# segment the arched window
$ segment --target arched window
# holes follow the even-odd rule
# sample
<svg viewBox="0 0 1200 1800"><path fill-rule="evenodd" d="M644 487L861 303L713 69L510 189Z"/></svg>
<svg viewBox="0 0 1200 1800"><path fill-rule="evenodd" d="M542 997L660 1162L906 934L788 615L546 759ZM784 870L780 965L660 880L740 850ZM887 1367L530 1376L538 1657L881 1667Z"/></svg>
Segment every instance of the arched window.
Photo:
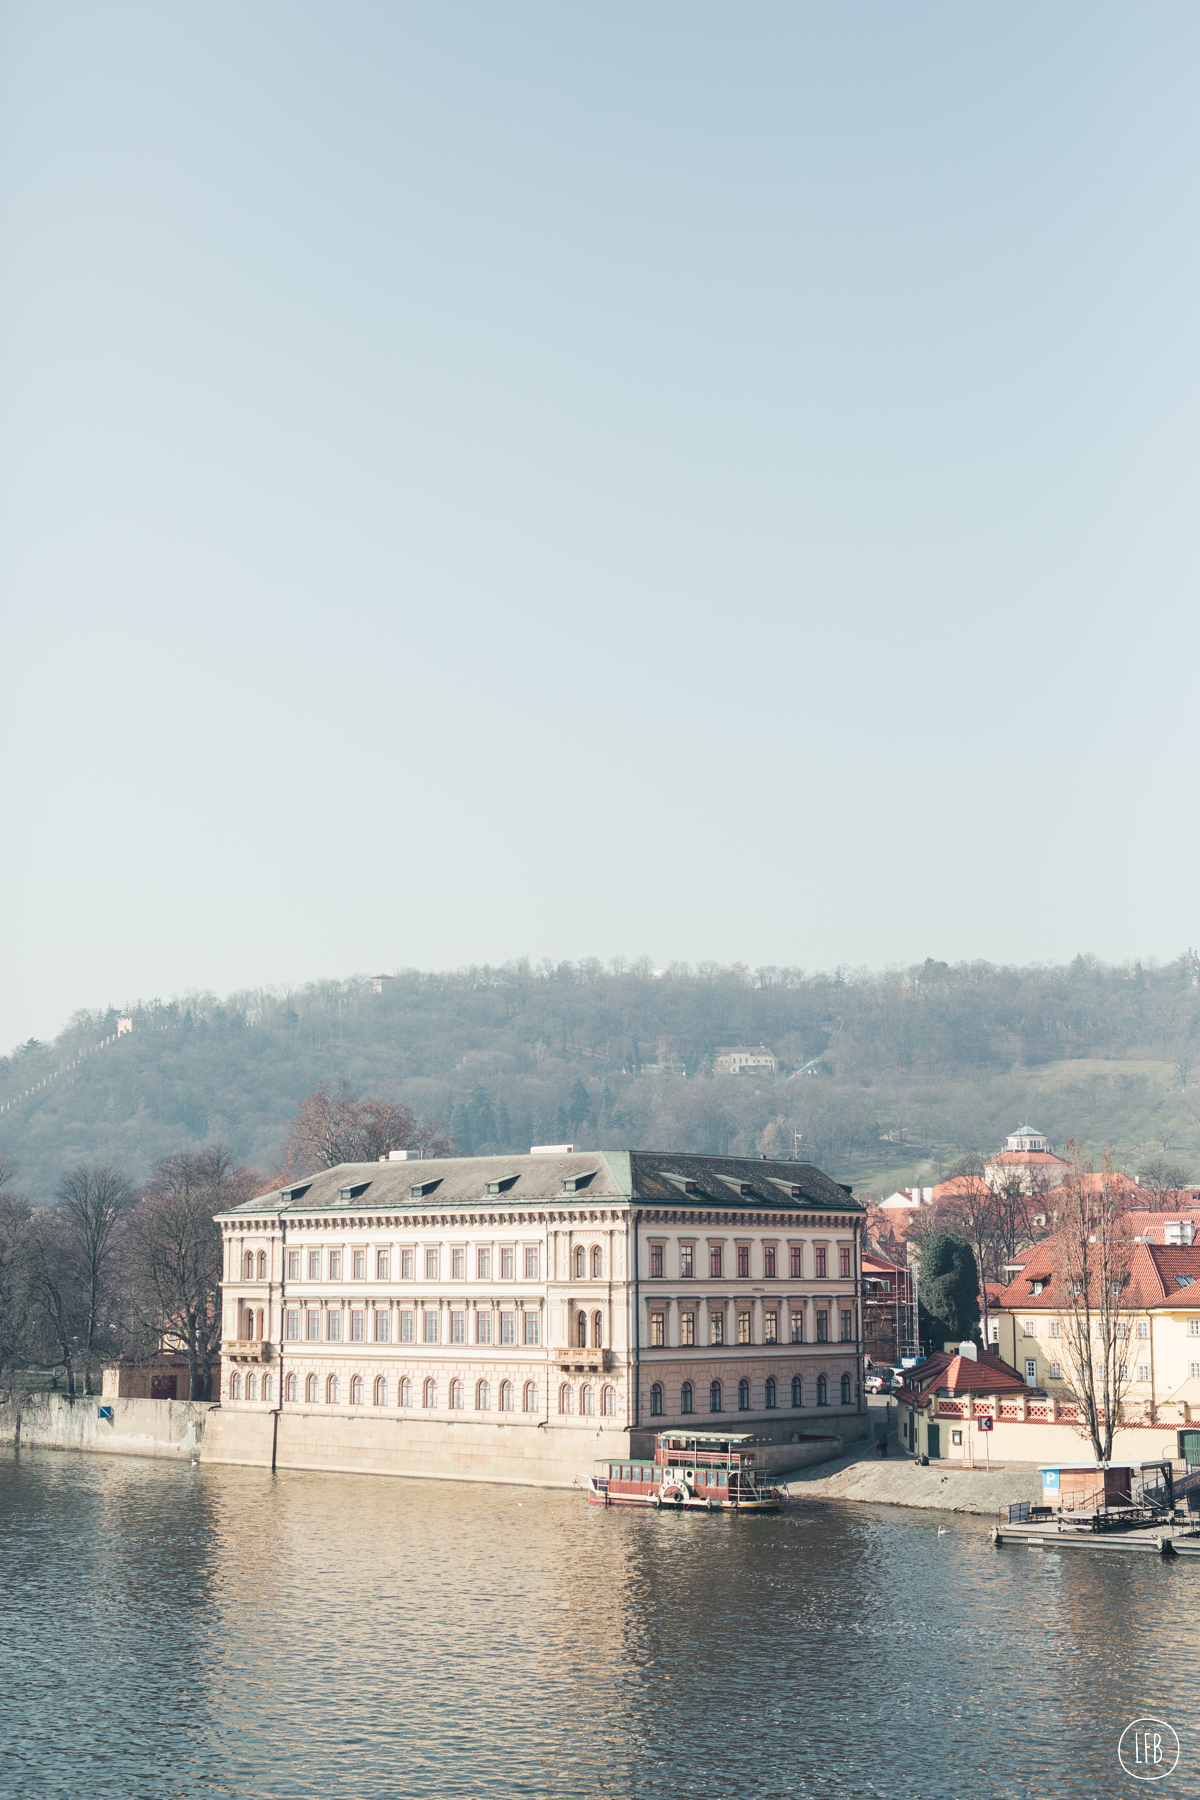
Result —
<svg viewBox="0 0 1200 1800"><path fill-rule="evenodd" d="M684 1382L681 1389L681 1414L691 1414L693 1410L693 1388L691 1382Z"/></svg>
<svg viewBox="0 0 1200 1800"><path fill-rule="evenodd" d="M237 1400L241 1399L242 1382L240 1373L234 1372L230 1379L230 1399Z"/></svg>
<svg viewBox="0 0 1200 1800"><path fill-rule="evenodd" d="M604 1385L601 1394L601 1415L606 1416L615 1416L615 1389L610 1385Z"/></svg>
<svg viewBox="0 0 1200 1800"><path fill-rule="evenodd" d="M524 1409L526 1413L536 1413L539 1409L538 1387L536 1382L530 1381L525 1384L523 1397Z"/></svg>
<svg viewBox="0 0 1200 1800"><path fill-rule="evenodd" d="M560 1387L559 1404L560 1414L566 1415L574 1413L574 1391L570 1385L565 1383Z"/></svg>
<svg viewBox="0 0 1200 1800"><path fill-rule="evenodd" d="M316 1403L318 1399L318 1379L315 1374L311 1374L307 1377L306 1384L306 1401L312 1403Z"/></svg>
<svg viewBox="0 0 1200 1800"><path fill-rule="evenodd" d="M249 1280L253 1279L254 1273L254 1258L252 1252L247 1251L244 1256L243 1260L244 1270L244 1279Z"/></svg>
<svg viewBox="0 0 1200 1800"><path fill-rule="evenodd" d="M263 1401L269 1403L272 1399L272 1378L270 1374L265 1374L262 1379L262 1397Z"/></svg>
<svg viewBox="0 0 1200 1800"><path fill-rule="evenodd" d="M594 1279L599 1279L602 1277L603 1265L603 1256L601 1246L595 1246L592 1251L592 1275Z"/></svg>
<svg viewBox="0 0 1200 1800"><path fill-rule="evenodd" d="M361 1376L356 1375L351 1378L350 1389L350 1404L356 1406L361 1406L364 1402L364 1384Z"/></svg>
<svg viewBox="0 0 1200 1800"><path fill-rule="evenodd" d="M817 1377L817 1406L823 1406L828 1403L827 1382L825 1375L823 1374Z"/></svg>
<svg viewBox="0 0 1200 1800"><path fill-rule="evenodd" d="M285 1398L287 1402L295 1403L298 1399L298 1377L294 1374L289 1374L286 1379L285 1388Z"/></svg>
<svg viewBox="0 0 1200 1800"><path fill-rule="evenodd" d="M663 1390L661 1384L654 1383L650 1391L650 1411L652 1416L661 1416L663 1412Z"/></svg>
<svg viewBox="0 0 1200 1800"><path fill-rule="evenodd" d="M259 1308L257 1312L257 1327L254 1334L257 1339L261 1341L265 1336L265 1318L264 1309Z"/></svg>
<svg viewBox="0 0 1200 1800"><path fill-rule="evenodd" d="M450 1382L449 1404L451 1410L463 1410L465 1403L464 1384L461 1380L455 1379Z"/></svg>
<svg viewBox="0 0 1200 1800"><path fill-rule="evenodd" d="M486 1380L482 1380L477 1383L476 1396L476 1409L481 1411L490 1409L490 1385Z"/></svg>
<svg viewBox="0 0 1200 1800"><path fill-rule="evenodd" d="M387 1382L385 1377L379 1375L374 1382L374 1405L379 1406L387 1406Z"/></svg>
<svg viewBox="0 0 1200 1800"><path fill-rule="evenodd" d="M841 1381L841 1402L844 1406L851 1403L851 1379L849 1374L843 1374Z"/></svg>
<svg viewBox="0 0 1200 1800"><path fill-rule="evenodd" d="M715 1380L710 1384L710 1413L717 1413L721 1412L721 1383Z"/></svg>
<svg viewBox="0 0 1200 1800"><path fill-rule="evenodd" d="M738 1410L750 1410L750 1385L748 1380L742 1379L738 1385Z"/></svg>
<svg viewBox="0 0 1200 1800"><path fill-rule="evenodd" d="M406 1376L400 1380L398 1392L398 1404L402 1407L412 1407L412 1380Z"/></svg>
<svg viewBox="0 0 1200 1800"><path fill-rule="evenodd" d="M580 1412L585 1415L595 1415L595 1388L589 1383L583 1386L580 1397Z"/></svg>
<svg viewBox="0 0 1200 1800"><path fill-rule="evenodd" d="M603 1314L597 1310L592 1317L592 1346L598 1348L603 1344Z"/></svg>
<svg viewBox="0 0 1200 1800"><path fill-rule="evenodd" d="M499 1409L503 1411L511 1411L515 1409L515 1393L514 1384L510 1381L503 1381L500 1386L499 1399Z"/></svg>
<svg viewBox="0 0 1200 1800"><path fill-rule="evenodd" d="M257 1375L253 1373L248 1373L246 1381L246 1396L247 1400L256 1401L258 1397L258 1384Z"/></svg>
<svg viewBox="0 0 1200 1800"><path fill-rule="evenodd" d="M583 1279L586 1274L586 1253L583 1246L578 1246L575 1251L574 1260L574 1271L576 1279Z"/></svg>
<svg viewBox="0 0 1200 1800"><path fill-rule="evenodd" d="M427 1378L424 1384L423 1397L423 1403L426 1408L437 1408L437 1384L435 1378Z"/></svg>
<svg viewBox="0 0 1200 1800"><path fill-rule="evenodd" d="M581 1311L577 1315L576 1324L577 1330L576 1341L577 1347L587 1347L587 1334L588 1320L585 1312Z"/></svg>
<svg viewBox="0 0 1200 1800"><path fill-rule="evenodd" d="M330 1404L337 1404L339 1400L339 1380L337 1374L332 1374L327 1378L326 1391L326 1401Z"/></svg>
<svg viewBox="0 0 1200 1800"><path fill-rule="evenodd" d="M257 1261L257 1274L259 1280L265 1280L267 1275L267 1257L265 1251L259 1251Z"/></svg>
<svg viewBox="0 0 1200 1800"><path fill-rule="evenodd" d="M793 1407L800 1407L802 1404L802 1382L800 1376L796 1376L792 1378L791 1389L791 1403Z"/></svg>
<svg viewBox="0 0 1200 1800"><path fill-rule="evenodd" d="M777 1391L775 1377L768 1377L765 1384L764 1405L766 1409L774 1409L777 1405Z"/></svg>

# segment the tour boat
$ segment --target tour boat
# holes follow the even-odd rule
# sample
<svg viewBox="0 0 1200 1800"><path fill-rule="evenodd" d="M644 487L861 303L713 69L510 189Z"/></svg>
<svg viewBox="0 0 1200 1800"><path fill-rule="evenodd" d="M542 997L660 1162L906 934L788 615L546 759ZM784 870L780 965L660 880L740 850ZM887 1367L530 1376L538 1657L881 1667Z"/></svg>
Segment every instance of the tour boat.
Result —
<svg viewBox="0 0 1200 1800"><path fill-rule="evenodd" d="M599 1459L588 1483L588 1502L599 1505L635 1505L677 1510L779 1511L783 1495L779 1488L760 1484L756 1467L757 1447L770 1441L749 1436L700 1436L667 1431L657 1435L653 1458Z"/></svg>

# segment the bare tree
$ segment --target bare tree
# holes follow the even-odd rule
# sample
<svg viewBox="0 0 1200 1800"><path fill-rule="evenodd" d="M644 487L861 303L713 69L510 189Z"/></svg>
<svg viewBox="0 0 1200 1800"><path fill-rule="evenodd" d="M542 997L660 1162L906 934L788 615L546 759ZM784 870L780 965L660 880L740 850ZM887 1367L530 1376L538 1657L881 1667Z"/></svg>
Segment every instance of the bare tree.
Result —
<svg viewBox="0 0 1200 1800"><path fill-rule="evenodd" d="M8 1378L13 1370L28 1363L35 1333L28 1269L28 1227L32 1209L28 1201L11 1189L17 1173L17 1165L9 1159L0 1156L0 1378Z"/></svg>
<svg viewBox="0 0 1200 1800"><path fill-rule="evenodd" d="M990 1183L995 1203L995 1265L998 1273L1028 1245L1035 1234L1034 1219L1044 1201L1046 1189L1044 1178L1032 1176L1020 1167L994 1168Z"/></svg>
<svg viewBox="0 0 1200 1800"><path fill-rule="evenodd" d="M997 1274L997 1245L999 1233L999 1216L996 1196L984 1173L982 1161L974 1159L978 1166L951 1176L952 1190L939 1209L949 1231L963 1239L972 1247L979 1273L983 1341L986 1346L990 1342L987 1286L989 1277ZM962 1169L962 1162L955 1167Z"/></svg>
<svg viewBox="0 0 1200 1800"><path fill-rule="evenodd" d="M23 1231L25 1294L35 1328L35 1345L54 1348L56 1359L64 1364L68 1397L75 1398L75 1363L84 1327L84 1313L76 1250L67 1221L58 1208L39 1208L31 1212Z"/></svg>
<svg viewBox="0 0 1200 1800"><path fill-rule="evenodd" d="M1166 1157L1155 1157L1144 1162L1138 1170L1138 1182L1147 1199L1146 1211L1169 1210L1179 1205L1177 1192L1193 1185L1189 1167L1185 1163L1173 1161Z"/></svg>
<svg viewBox="0 0 1200 1800"><path fill-rule="evenodd" d="M370 1098L360 1102L342 1078L333 1094L325 1082L306 1098L287 1132L279 1174L285 1178L350 1162L376 1162L394 1149L418 1150L429 1157L449 1154L454 1141L440 1132L441 1119L428 1123L418 1120L409 1107Z"/></svg>
<svg viewBox="0 0 1200 1800"><path fill-rule="evenodd" d="M1065 1386L1080 1410L1077 1432L1090 1440L1098 1462L1109 1462L1122 1403L1131 1386L1130 1289L1134 1245L1126 1216L1124 1186L1113 1175L1110 1156L1106 1151L1098 1180L1086 1170L1076 1145L1070 1143L1071 1176L1057 1193L1060 1211L1054 1243L1053 1285L1061 1329Z"/></svg>
<svg viewBox="0 0 1200 1800"><path fill-rule="evenodd" d="M80 1288L84 1319L82 1368L84 1392L90 1396L94 1391L93 1360L101 1304L106 1298L116 1250L119 1225L131 1202L131 1187L123 1172L111 1164L79 1165L61 1178L57 1192L59 1207L73 1254L75 1280Z"/></svg>
<svg viewBox="0 0 1200 1800"><path fill-rule="evenodd" d="M148 1187L130 1216L128 1230L131 1300L144 1345L182 1350L188 1358L189 1398L206 1399L211 1391L211 1362L219 1350L221 1330L222 1241L213 1216L249 1199L260 1185L254 1171L235 1167L227 1149L218 1145L197 1153L162 1158Z"/></svg>

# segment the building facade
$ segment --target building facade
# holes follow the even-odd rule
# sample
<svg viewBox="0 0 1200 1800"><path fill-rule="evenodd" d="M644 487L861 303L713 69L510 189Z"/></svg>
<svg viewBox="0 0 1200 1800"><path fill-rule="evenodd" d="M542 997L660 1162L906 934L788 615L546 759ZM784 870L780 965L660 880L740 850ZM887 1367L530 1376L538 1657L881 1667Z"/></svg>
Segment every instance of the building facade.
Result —
<svg viewBox="0 0 1200 1800"><path fill-rule="evenodd" d="M219 1216L224 1241L222 1410L231 1413L448 1426L524 1434L526 1457L590 1456L597 1433L620 1431L635 1451L664 1425L752 1432L781 1443L818 1433L857 1438L866 1428L862 1385L861 1232L864 1210L850 1192L810 1165L642 1152L553 1154L346 1165L318 1173Z"/></svg>

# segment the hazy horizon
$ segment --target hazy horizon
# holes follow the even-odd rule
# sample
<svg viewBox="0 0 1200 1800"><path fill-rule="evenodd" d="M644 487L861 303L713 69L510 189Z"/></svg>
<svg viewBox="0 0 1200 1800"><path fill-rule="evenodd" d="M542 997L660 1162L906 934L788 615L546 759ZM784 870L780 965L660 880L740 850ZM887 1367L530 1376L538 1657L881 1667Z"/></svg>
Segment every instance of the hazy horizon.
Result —
<svg viewBox="0 0 1200 1800"><path fill-rule="evenodd" d="M627 956L828 967L987 957L1000 964L1177 955L1197 930L1193 717L1200 280L1195 8L1086 5L782 7L355 4L180 7L0 5L0 574L9 622L0 1045L51 1036L78 1006L311 979L313 969L458 968L530 944L559 961L587 942Z"/></svg>

